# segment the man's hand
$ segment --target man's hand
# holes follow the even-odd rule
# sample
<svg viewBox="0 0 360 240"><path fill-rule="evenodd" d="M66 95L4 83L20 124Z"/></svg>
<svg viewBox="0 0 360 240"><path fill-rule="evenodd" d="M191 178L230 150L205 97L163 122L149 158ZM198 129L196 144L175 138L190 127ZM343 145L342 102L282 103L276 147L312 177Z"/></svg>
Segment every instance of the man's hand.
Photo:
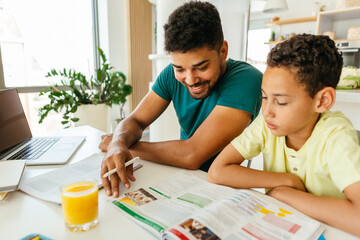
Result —
<svg viewBox="0 0 360 240"><path fill-rule="evenodd" d="M130 188L129 178L132 182L136 180L133 174L133 165L128 166L130 167L125 168L125 162L131 160L132 156L129 151L127 147L119 143L114 142L110 142L108 149L109 150L106 154L102 162L101 169L101 177L102 183L106 193L106 195L115 197L119 197L119 179L123 183L126 188ZM116 167L117 171L118 172L104 178L103 175Z"/></svg>
<svg viewBox="0 0 360 240"><path fill-rule="evenodd" d="M113 135L114 134L106 134L101 136L101 141L98 147L102 152L107 152L109 143L111 142Z"/></svg>
<svg viewBox="0 0 360 240"><path fill-rule="evenodd" d="M99 149L106 153L101 166L101 178L105 191L108 196L119 197L119 183L122 182L127 189L131 186L129 180L135 181L135 177L133 175L133 166L131 165L126 168L125 163L133 158L132 153L135 155L145 159L143 153L148 151L134 152L133 147L139 144L143 130L159 117L165 110L170 103L154 93L151 89L149 92L132 113L125 119L120 122L115 129L113 134L106 134L101 137L101 142L99 145ZM117 172L106 178L102 178L103 174L115 168ZM153 151L152 147L149 151ZM131 147L131 154L129 149Z"/></svg>

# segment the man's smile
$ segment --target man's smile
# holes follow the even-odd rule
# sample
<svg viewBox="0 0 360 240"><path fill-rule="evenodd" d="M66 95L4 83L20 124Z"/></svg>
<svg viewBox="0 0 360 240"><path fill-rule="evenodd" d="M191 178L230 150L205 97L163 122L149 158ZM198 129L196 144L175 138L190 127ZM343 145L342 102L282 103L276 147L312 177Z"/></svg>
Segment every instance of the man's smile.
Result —
<svg viewBox="0 0 360 240"><path fill-rule="evenodd" d="M206 86L210 84L210 81L202 81L204 82L199 82L192 85L190 85L186 83L184 83L192 93L197 94L202 92L208 87Z"/></svg>

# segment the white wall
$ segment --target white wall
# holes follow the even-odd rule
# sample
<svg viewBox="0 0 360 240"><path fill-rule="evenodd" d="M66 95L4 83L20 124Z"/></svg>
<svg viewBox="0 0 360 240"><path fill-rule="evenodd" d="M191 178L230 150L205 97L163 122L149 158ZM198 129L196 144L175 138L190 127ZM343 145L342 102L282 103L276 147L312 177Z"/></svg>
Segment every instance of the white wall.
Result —
<svg viewBox="0 0 360 240"><path fill-rule="evenodd" d="M246 32L248 21L248 10L250 2L249 0L244 0L240 1L236 0L209 0L209 2L213 3L217 8L220 14L224 36L224 39L228 42L229 48L228 58L245 61L246 46L247 32Z"/></svg>
<svg viewBox="0 0 360 240"><path fill-rule="evenodd" d="M334 106L333 106L331 110L334 111L339 111L343 112L345 116L349 118L353 125L355 129L360 130L360 103L350 103L346 102L336 101ZM360 92L358 97L360 98Z"/></svg>
<svg viewBox="0 0 360 240"><path fill-rule="evenodd" d="M99 35L100 47L102 48L110 63L114 68L114 70L123 72L128 77L128 61L127 38L127 29L126 0L98 0L99 30ZM112 108L111 119L114 120L119 117L119 106L114 104ZM129 102L127 102L124 107L125 113L127 117L129 113ZM116 122L112 120L113 127L116 127Z"/></svg>

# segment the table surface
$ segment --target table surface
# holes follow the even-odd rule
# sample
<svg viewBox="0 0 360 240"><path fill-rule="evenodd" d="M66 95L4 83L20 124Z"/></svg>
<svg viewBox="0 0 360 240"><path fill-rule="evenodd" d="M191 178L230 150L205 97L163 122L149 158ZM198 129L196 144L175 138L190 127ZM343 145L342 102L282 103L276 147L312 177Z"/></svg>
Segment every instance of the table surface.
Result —
<svg viewBox="0 0 360 240"><path fill-rule="evenodd" d="M106 196L102 188L99 192L99 218L100 222L98 226L88 232L78 233L73 233L67 230L64 223L61 206L57 204L41 200L19 191L9 193L7 201L0 204L0 239L20 239L32 233L38 233L43 235L52 239L111 239L115 238L128 239L158 239L131 220L110 204L111 198ZM90 155L99 151L97 147L100 141L100 137L103 133L97 129L87 126L65 129L55 133L58 135L81 135L86 136L86 140L68 163L69 164L77 162ZM131 184L130 190L135 190L143 185L158 181L181 170L180 168L173 167L140 160L144 166L135 172L136 181ZM344 239L345 240L360 239L342 231L326 225L326 230L324 233L326 240ZM24 173L24 178L32 177L63 166L58 164L57 166L27 166ZM185 170L203 179L206 179L206 173L199 170L194 171ZM296 212L296 210L274 199L270 199L280 206L286 206ZM263 195L258 193L260 197Z"/></svg>

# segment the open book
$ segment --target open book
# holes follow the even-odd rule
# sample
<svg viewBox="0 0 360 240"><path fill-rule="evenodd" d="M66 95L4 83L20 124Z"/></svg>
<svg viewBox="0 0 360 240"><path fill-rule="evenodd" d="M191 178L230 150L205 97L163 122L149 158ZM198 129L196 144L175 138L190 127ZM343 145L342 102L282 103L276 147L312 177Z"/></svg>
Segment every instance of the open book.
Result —
<svg viewBox="0 0 360 240"><path fill-rule="evenodd" d="M239 190L206 182L184 171L181 171L156 184L153 184L125 194L112 202L113 205L152 233L163 239L172 239L191 240L195 239L210 240L224 239L228 240L241 239L269 239L273 240L280 239L295 240L318 239L324 229L323 224L306 216L293 213L285 208L274 205L269 201L270 197L257 193L253 190Z"/></svg>

